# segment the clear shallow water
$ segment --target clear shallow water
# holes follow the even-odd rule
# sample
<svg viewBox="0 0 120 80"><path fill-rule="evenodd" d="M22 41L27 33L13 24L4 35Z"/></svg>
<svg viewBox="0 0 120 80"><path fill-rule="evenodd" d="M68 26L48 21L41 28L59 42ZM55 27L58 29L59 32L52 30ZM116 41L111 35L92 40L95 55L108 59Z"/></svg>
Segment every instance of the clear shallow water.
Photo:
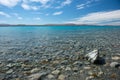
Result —
<svg viewBox="0 0 120 80"><path fill-rule="evenodd" d="M48 53L52 54L57 52L58 51L63 50L70 53L78 52L85 47L87 47L89 51L89 49L99 48L101 47L107 49L112 49L112 53L116 53L120 52L119 47L120 49L120 27L104 26L65 26L53 26L55 27L50 26L46 27L46 26L41 27L37 27L33 26L27 27L20 26L18 27L0 27L0 54L1 52L0 59L14 58L12 59L19 58L25 58L30 56L25 53L35 54L38 53L46 54ZM20 54L19 51L22 51L20 52L25 54ZM35 58L41 58L36 56ZM72 50L71 48L72 46Z"/></svg>

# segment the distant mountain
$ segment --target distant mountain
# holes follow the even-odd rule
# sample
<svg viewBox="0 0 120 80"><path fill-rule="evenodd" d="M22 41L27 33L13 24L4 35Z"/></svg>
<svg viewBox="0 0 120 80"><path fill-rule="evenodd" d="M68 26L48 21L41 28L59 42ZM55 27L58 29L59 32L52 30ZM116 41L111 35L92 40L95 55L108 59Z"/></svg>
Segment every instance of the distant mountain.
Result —
<svg viewBox="0 0 120 80"><path fill-rule="evenodd" d="M38 25L34 24L0 24L0 26L9 26L7 27L12 26L120 26L120 25L102 25L90 24L78 24L69 23L65 24L45 24L41 25L37 24Z"/></svg>

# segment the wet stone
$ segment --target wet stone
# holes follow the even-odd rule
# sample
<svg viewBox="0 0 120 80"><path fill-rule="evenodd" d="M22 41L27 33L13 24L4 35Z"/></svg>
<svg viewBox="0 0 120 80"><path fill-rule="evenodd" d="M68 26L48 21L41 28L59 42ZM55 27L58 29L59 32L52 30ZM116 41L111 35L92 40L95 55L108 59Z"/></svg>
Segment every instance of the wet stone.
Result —
<svg viewBox="0 0 120 80"><path fill-rule="evenodd" d="M9 74L13 73L13 70L11 69L9 70L5 73Z"/></svg>
<svg viewBox="0 0 120 80"><path fill-rule="evenodd" d="M120 64L117 62L113 62L109 65L112 67L116 68L120 67Z"/></svg>
<svg viewBox="0 0 120 80"><path fill-rule="evenodd" d="M62 74L58 76L58 80L65 80L65 75Z"/></svg>
<svg viewBox="0 0 120 80"><path fill-rule="evenodd" d="M87 66L85 66L84 69L87 70L91 69L91 67Z"/></svg>
<svg viewBox="0 0 120 80"><path fill-rule="evenodd" d="M35 73L41 70L37 68L35 68L31 70L31 73Z"/></svg>
<svg viewBox="0 0 120 80"><path fill-rule="evenodd" d="M119 56L116 56L112 57L112 60L120 60L120 57Z"/></svg>
<svg viewBox="0 0 120 80"><path fill-rule="evenodd" d="M61 72L58 70L54 70L56 71L52 71L52 74L57 75Z"/></svg>
<svg viewBox="0 0 120 80"><path fill-rule="evenodd" d="M54 75L50 74L46 77L48 77L48 79L52 79L55 78Z"/></svg>
<svg viewBox="0 0 120 80"><path fill-rule="evenodd" d="M78 72L79 68L78 70L78 67L74 67L73 70L74 72Z"/></svg>
<svg viewBox="0 0 120 80"><path fill-rule="evenodd" d="M82 62L78 61L77 61L73 63L73 65L82 66Z"/></svg>
<svg viewBox="0 0 120 80"><path fill-rule="evenodd" d="M72 69L70 67L65 67L67 68L64 70L69 71Z"/></svg>
<svg viewBox="0 0 120 80"><path fill-rule="evenodd" d="M45 72L43 72L39 73L33 74L28 77L29 80L43 80L41 79L45 78L45 76L49 73Z"/></svg>
<svg viewBox="0 0 120 80"><path fill-rule="evenodd" d="M63 65L67 65L68 64L68 60L65 60L60 63Z"/></svg>

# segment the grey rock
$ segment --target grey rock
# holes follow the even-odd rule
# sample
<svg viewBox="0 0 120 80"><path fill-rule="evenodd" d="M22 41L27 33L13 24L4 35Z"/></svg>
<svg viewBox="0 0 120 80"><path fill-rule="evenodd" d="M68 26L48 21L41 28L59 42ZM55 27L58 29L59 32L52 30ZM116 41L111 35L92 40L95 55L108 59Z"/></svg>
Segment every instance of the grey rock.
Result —
<svg viewBox="0 0 120 80"><path fill-rule="evenodd" d="M14 71L11 69L9 70L5 73L10 74Z"/></svg>
<svg viewBox="0 0 120 80"><path fill-rule="evenodd" d="M63 65L67 65L68 64L68 60L65 60L60 63Z"/></svg>
<svg viewBox="0 0 120 80"><path fill-rule="evenodd" d="M120 64L117 62L113 62L109 65L112 67L116 68L120 67Z"/></svg>
<svg viewBox="0 0 120 80"><path fill-rule="evenodd" d="M12 63L8 63L10 64L6 65L7 67L12 68L14 65Z"/></svg>
<svg viewBox="0 0 120 80"><path fill-rule="evenodd" d="M79 68L78 70L78 67L74 67L73 70L74 72L78 72Z"/></svg>
<svg viewBox="0 0 120 80"><path fill-rule="evenodd" d="M85 66L84 69L87 70L91 69L91 67L87 66Z"/></svg>
<svg viewBox="0 0 120 80"><path fill-rule="evenodd" d="M46 72L43 72L39 73L33 74L28 77L29 79L30 80L41 80L45 78L45 76L49 73Z"/></svg>
<svg viewBox="0 0 120 80"><path fill-rule="evenodd" d="M64 70L69 71L72 69L70 67L65 67L67 68Z"/></svg>
<svg viewBox="0 0 120 80"><path fill-rule="evenodd" d="M35 73L39 71L41 69L35 68L31 70L31 73Z"/></svg>
<svg viewBox="0 0 120 80"><path fill-rule="evenodd" d="M90 62L85 61L84 64L86 65L90 65Z"/></svg>
<svg viewBox="0 0 120 80"><path fill-rule="evenodd" d="M50 74L47 76L50 80L51 79L55 78L54 75Z"/></svg>
<svg viewBox="0 0 120 80"><path fill-rule="evenodd" d="M58 80L65 80L65 75L62 74L58 76Z"/></svg>
<svg viewBox="0 0 120 80"><path fill-rule="evenodd" d="M51 74L58 75L60 72L60 70L56 70L51 72L53 73Z"/></svg>
<svg viewBox="0 0 120 80"><path fill-rule="evenodd" d="M73 65L82 66L82 62L78 61L77 61L73 63Z"/></svg>

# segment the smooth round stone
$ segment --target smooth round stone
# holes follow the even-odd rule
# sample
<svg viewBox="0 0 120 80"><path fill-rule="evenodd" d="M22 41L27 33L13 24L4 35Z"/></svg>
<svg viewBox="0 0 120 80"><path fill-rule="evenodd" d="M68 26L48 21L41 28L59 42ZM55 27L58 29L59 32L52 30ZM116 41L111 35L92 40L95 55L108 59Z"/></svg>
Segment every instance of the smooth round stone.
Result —
<svg viewBox="0 0 120 80"><path fill-rule="evenodd" d="M70 67L65 67L67 68L64 70L69 71L72 69Z"/></svg>
<svg viewBox="0 0 120 80"><path fill-rule="evenodd" d="M35 68L31 70L31 73L35 73L39 71L41 69Z"/></svg>
<svg viewBox="0 0 120 80"><path fill-rule="evenodd" d="M112 57L112 60L120 60L120 57L116 56Z"/></svg>
<svg viewBox="0 0 120 80"><path fill-rule="evenodd" d="M58 80L65 80L65 75L61 74L60 76L59 74Z"/></svg>
<svg viewBox="0 0 120 80"><path fill-rule="evenodd" d="M91 67L87 66L83 68L87 70L91 69Z"/></svg>
<svg viewBox="0 0 120 80"><path fill-rule="evenodd" d="M82 62L78 61L74 62L73 65L75 65L82 66Z"/></svg>
<svg viewBox="0 0 120 80"><path fill-rule="evenodd" d="M60 72L59 70L54 70L56 71L52 71L52 74L58 75Z"/></svg>
<svg viewBox="0 0 120 80"><path fill-rule="evenodd" d="M10 74L14 71L11 69L9 70L5 73Z"/></svg>
<svg viewBox="0 0 120 80"><path fill-rule="evenodd" d="M85 80L90 80L94 78L94 76L89 76L88 78L87 76Z"/></svg>
<svg viewBox="0 0 120 80"><path fill-rule="evenodd" d="M53 79L54 77L54 75L50 74L47 76L49 79Z"/></svg>
<svg viewBox="0 0 120 80"><path fill-rule="evenodd" d="M120 65L118 62L113 62L109 65L112 67L118 68Z"/></svg>
<svg viewBox="0 0 120 80"><path fill-rule="evenodd" d="M78 67L74 67L73 70L75 72L77 72L79 70Z"/></svg>

